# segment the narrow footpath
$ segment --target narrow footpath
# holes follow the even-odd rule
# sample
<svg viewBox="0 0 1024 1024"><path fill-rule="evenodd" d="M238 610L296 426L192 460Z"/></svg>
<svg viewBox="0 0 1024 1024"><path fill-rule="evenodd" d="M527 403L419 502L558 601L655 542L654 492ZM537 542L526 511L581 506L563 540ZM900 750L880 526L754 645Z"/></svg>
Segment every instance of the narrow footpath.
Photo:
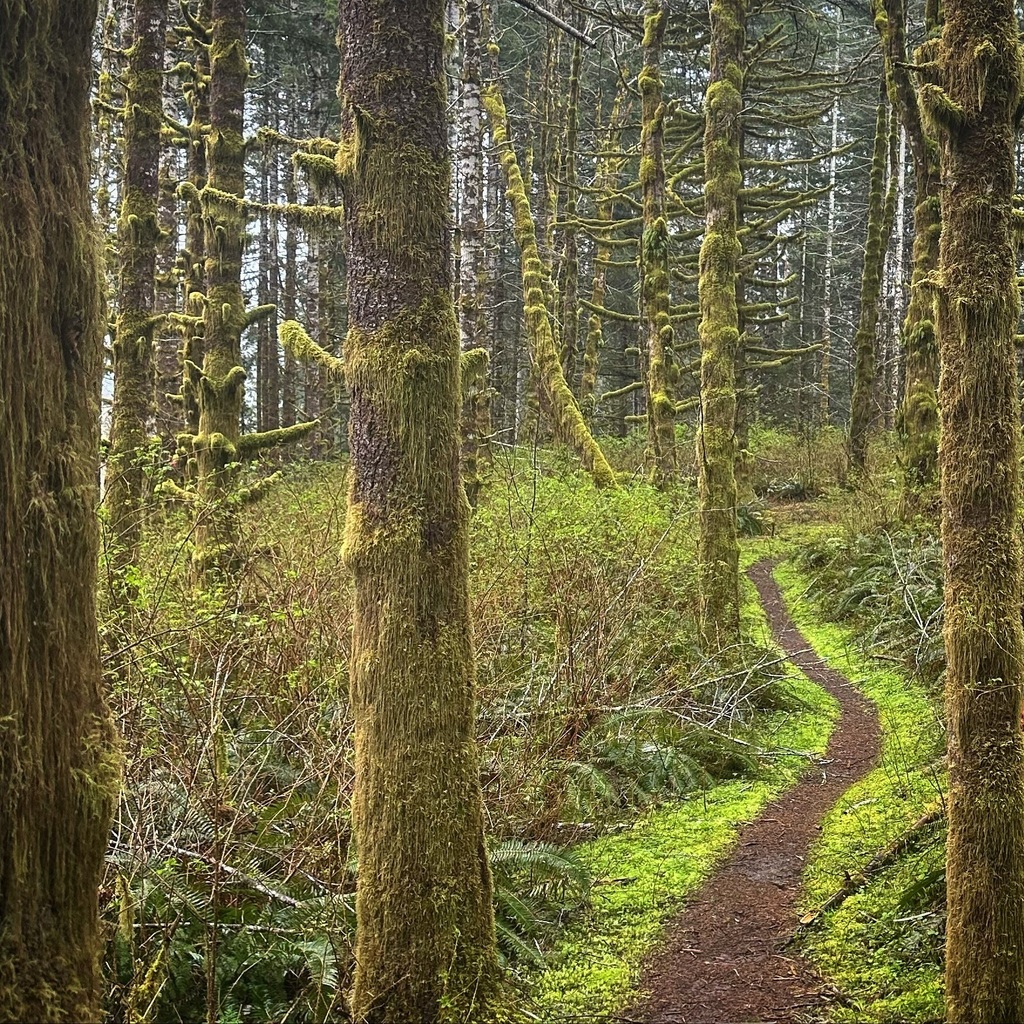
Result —
<svg viewBox="0 0 1024 1024"><path fill-rule="evenodd" d="M790 1024L819 1018L829 995L811 966L786 946L798 924L798 901L802 871L824 816L848 788L867 774L878 763L881 735L876 709L853 686L819 659L791 621L767 560L749 570L778 646L807 677L833 694L842 708L825 755L810 766L803 780L765 808L760 818L741 829L735 851L666 930L664 945L653 955L639 986L648 996L622 1018L642 1024Z"/></svg>

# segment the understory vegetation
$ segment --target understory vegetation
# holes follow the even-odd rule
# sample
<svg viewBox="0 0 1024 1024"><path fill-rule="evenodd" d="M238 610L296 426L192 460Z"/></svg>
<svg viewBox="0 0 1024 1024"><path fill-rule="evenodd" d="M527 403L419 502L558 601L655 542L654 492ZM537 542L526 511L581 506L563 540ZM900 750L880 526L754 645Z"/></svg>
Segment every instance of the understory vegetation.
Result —
<svg viewBox="0 0 1024 1024"><path fill-rule="evenodd" d="M641 452L626 441L611 453L624 487L598 493L558 450L496 450L473 522L471 563L484 787L500 948L515 985L512 1014L525 1020L622 1011L635 997L639 971L666 921L727 851L737 831L823 751L836 713L833 701L779 656L751 585L743 587L743 644L709 662L696 634L692 486L658 491L630 472ZM192 510L164 506L147 535L129 615L110 602L103 633L127 767L106 886L108 1008L113 1020L186 1021L200 1018L210 992L218 992L221 1020L329 1020L343 1013L343 994L351 978L356 860L349 846L352 757L347 688L352 589L336 557L343 540L345 464L294 464L266 499L243 515L244 566L234 589L197 595L189 580ZM845 492L800 438L756 430L755 497L743 561L796 556L777 572L795 620L823 656L861 685L883 712L884 763L829 816L807 877L806 950L838 990L836 1020L929 1020L938 1011L942 924L941 832L935 830L824 915L816 910L941 797L940 728L933 696L942 659L937 543L926 527L853 529L885 518L885 492Z"/></svg>
<svg viewBox="0 0 1024 1024"><path fill-rule="evenodd" d="M201 1017L210 992L218 992L221 1019L325 1020L338 1013L351 974L356 862L349 845L352 760L347 671L351 621L351 585L339 562L345 510L345 464L295 465L262 502L242 514L243 566L234 588L197 595L189 580L193 510L164 507L146 536L128 615L111 597L104 623L106 658L125 755L125 781L106 885L108 1008L113 1020L187 1021ZM473 525L471 571L479 689L478 727L501 951L513 972L534 973L568 921L601 911L613 886L600 843L629 843L623 830L655 808L683 799L683 819L667 818L669 844L693 811L711 832L666 898L690 888L728 842L732 822L750 817L784 778L766 722L777 727L801 701L759 631L714 661L702 656L694 628L693 489L656 490L639 477L618 490L600 494L555 451L497 453ZM636 453L624 443L615 458L625 481ZM634 960L652 923L634 937Z"/></svg>

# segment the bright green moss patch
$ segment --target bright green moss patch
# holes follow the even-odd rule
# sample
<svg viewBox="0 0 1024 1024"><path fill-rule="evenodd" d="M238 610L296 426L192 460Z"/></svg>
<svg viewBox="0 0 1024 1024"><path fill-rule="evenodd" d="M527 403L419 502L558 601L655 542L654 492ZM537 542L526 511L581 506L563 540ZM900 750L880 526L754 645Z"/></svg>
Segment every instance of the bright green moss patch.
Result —
<svg viewBox="0 0 1024 1024"><path fill-rule="evenodd" d="M901 836L940 798L944 787L941 764L942 732L937 710L922 687L859 651L854 630L816 621L813 607L803 597L811 581L788 563L775 569L792 618L819 655L840 671L877 705L883 729L883 752L880 766L848 791L828 815L805 876L804 906L811 912L842 886L846 873L862 869L872 857ZM934 907L942 888L943 846L934 840L902 858L821 920L807 936L805 950L821 972L843 992L843 1005L836 1008L832 1019L845 1022L909 1022L938 1020L942 1017L940 937L942 916Z"/></svg>
<svg viewBox="0 0 1024 1024"><path fill-rule="evenodd" d="M600 1019L622 1010L637 998L637 984L642 964L659 942L663 925L679 911L681 901L693 892L730 850L741 824L755 819L771 799L796 782L806 768L809 756L824 752L837 711L835 700L789 665L780 687L791 708L765 716L756 737L758 745L769 753L756 780L725 782L675 804L654 810L624 831L580 845L575 851L595 877L592 905L587 915L571 925L548 959L548 965L529 980L532 999L522 1018L550 1021L586 1015ZM751 583L745 580L744 626L751 639L770 644L770 635Z"/></svg>

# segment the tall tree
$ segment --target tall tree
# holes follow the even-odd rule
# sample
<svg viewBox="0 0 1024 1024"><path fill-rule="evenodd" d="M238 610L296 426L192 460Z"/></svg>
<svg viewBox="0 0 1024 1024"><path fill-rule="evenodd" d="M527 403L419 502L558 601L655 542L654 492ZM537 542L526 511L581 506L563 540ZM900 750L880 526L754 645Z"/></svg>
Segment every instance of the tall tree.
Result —
<svg viewBox="0 0 1024 1024"><path fill-rule="evenodd" d="M742 183L740 139L744 74L742 65L746 30L746 0L713 0L711 7L711 71L706 96L705 160L706 232L701 248L699 285L701 362L700 405L701 418L697 440L699 508L698 568L700 630L706 644L724 648L739 638L739 553L736 517L735 439L736 397L735 366L740 339L736 281L741 245L737 232L737 204Z"/></svg>
<svg viewBox="0 0 1024 1024"><path fill-rule="evenodd" d="M647 458L652 479L660 486L672 482L676 476L675 411L670 380L673 332L670 314L669 234L667 221L664 146L665 103L663 99L661 56L669 9L668 0L646 0L643 43L644 65L638 78L642 104L640 179L642 194L643 231L639 261L641 285L642 322L646 345L648 393L648 425Z"/></svg>
<svg viewBox="0 0 1024 1024"><path fill-rule="evenodd" d="M935 481L937 470L939 419L936 390L938 381L938 348L935 326L935 296L932 279L938 265L941 227L940 176L937 147L923 120L907 57L905 3L901 0L886 0L875 21L881 32L896 101L913 158L916 192L911 293L903 330L906 369L902 416L905 439L905 492L908 498ZM939 6L934 0L925 4L926 34L930 37L938 31Z"/></svg>
<svg viewBox="0 0 1024 1024"><path fill-rule="evenodd" d="M885 228L885 178L887 162L889 132L886 105L886 84L883 78L877 110L870 183L866 246L862 274L860 314L854 344L855 365L849 436L849 455L854 466L863 470L866 463L868 436L874 414L874 389L876 369L876 337L887 235Z"/></svg>
<svg viewBox="0 0 1024 1024"><path fill-rule="evenodd" d="M125 172L123 196L117 228L119 264L118 312L113 343L114 384L107 503L115 540L114 565L121 568L136 561L140 535L144 479L143 457L154 403L153 349L155 328L163 319L155 315L155 280L157 249L161 236L159 209L161 129L163 125L163 60L167 19L166 0L136 0L132 41L125 78Z"/></svg>
<svg viewBox="0 0 1024 1024"><path fill-rule="evenodd" d="M91 39L97 4L38 0L0 0L0 317L0 584L0 1019L7 1021L98 1021L100 1017L97 962L99 943L97 892L118 776L118 761L103 700L95 612L97 548L96 487L103 324L98 253L90 209L89 154Z"/></svg>
<svg viewBox="0 0 1024 1024"><path fill-rule="evenodd" d="M496 977L495 937L474 721L474 660L468 601L468 506L459 473L459 335L451 294L452 279L443 0L340 0L342 131L337 163L344 195L349 308L345 371L351 397L350 438L352 465L344 557L355 578L351 692L357 751L353 822L359 861L355 983L351 1009L356 1019L389 1024L462 1020L487 1001Z"/></svg>
<svg viewBox="0 0 1024 1024"><path fill-rule="evenodd" d="M1019 514L1020 425L1014 340L1020 312L1015 245L1021 219L1014 211L1016 126L1024 91L1018 21L1013 0L945 0L945 27L934 54L934 80L923 84L920 95L927 115L941 138L942 229L937 307L940 345L941 473L950 789L948 805L946 989L947 1019L958 1024L1024 1020L1024 736L1020 727L1024 682L1024 635L1021 624L1022 566Z"/></svg>
<svg viewBox="0 0 1024 1024"><path fill-rule="evenodd" d="M527 338L538 386L546 399L557 438L575 449L598 487L615 486L614 472L590 430L566 381L552 327L550 311L545 296L545 272L538 248L538 235L523 177L508 131L506 109L497 85L492 83L484 93L484 105L491 123L495 146L506 176L508 198L512 206L514 231L520 251Z"/></svg>

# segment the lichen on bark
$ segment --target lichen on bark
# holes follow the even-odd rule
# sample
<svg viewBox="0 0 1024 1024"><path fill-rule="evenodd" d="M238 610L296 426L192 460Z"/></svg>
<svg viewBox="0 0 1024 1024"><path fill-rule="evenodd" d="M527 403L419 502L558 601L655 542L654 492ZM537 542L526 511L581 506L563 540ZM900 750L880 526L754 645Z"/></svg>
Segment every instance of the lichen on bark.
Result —
<svg viewBox="0 0 1024 1024"><path fill-rule="evenodd" d="M0 0L0 271L0 577L0 1019L6 1021L89 1022L102 1020L97 960L101 941L97 894L119 775L119 759L104 701L95 612L98 541L96 510L104 319L99 253L90 204L89 98L92 32L97 12L93 1L69 4L56 0Z"/></svg>
<svg viewBox="0 0 1024 1024"><path fill-rule="evenodd" d="M711 7L711 72L705 100L706 128L704 142L705 170L706 230L700 253L699 296L701 316L699 330L701 353L700 418L696 444L699 514L698 563L699 625L705 645L722 651L739 640L739 553L736 516L735 437L737 399L735 373L740 336L736 284L741 245L737 232L737 204L742 182L740 139L744 74L742 64L746 30L746 0L713 0Z"/></svg>
<svg viewBox="0 0 1024 1024"><path fill-rule="evenodd" d="M941 428L940 459L944 577L944 632L947 662L945 686L949 753L947 869L946 1014L953 1024L1024 1020L1024 740L1020 722L1024 692L1024 635L1021 622L1022 564L1019 515L1021 442L1015 338L1020 311L1014 232L1015 147L1022 92L1022 55L1013 0L945 0L942 40L934 49L934 80L921 88L924 112L940 142L942 229L937 301L941 364L940 392Z"/></svg>
<svg viewBox="0 0 1024 1024"><path fill-rule="evenodd" d="M615 486L615 476L599 445L593 436L565 379L559 352L555 343L544 287L544 275L537 243L537 232L523 178L509 135L505 105L496 84L491 83L484 91L483 100L490 122L495 146L506 177L507 195L513 210L513 231L520 250L528 346L539 385L547 398L557 438L575 450L598 487Z"/></svg>
<svg viewBox="0 0 1024 1024"><path fill-rule="evenodd" d="M356 731L353 825L358 856L356 974L350 1009L355 1020L383 1024L434 1024L482 1016L496 988L497 962L475 729L474 664L468 593L468 506L459 471L460 344L451 288L448 149L443 49L443 0L340 0L342 149L360 137L359 154L343 172L350 329L345 346L345 375L351 398L350 441L352 464L343 556L355 583L350 695Z"/></svg>

